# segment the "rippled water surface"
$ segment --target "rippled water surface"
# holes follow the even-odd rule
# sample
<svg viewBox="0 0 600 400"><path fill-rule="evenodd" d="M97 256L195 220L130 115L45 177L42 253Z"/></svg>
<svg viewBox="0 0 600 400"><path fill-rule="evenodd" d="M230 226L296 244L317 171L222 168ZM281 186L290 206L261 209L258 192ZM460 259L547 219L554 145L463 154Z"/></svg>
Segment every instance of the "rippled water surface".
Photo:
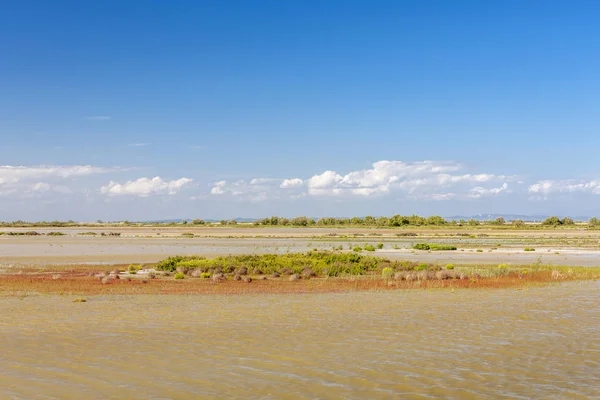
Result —
<svg viewBox="0 0 600 400"><path fill-rule="evenodd" d="M471 399L490 398L600 398L600 284L576 283L539 289L482 291L476 290L412 290L370 293L292 295L230 296L113 296L88 298L88 303L73 303L69 296L43 296L0 298L0 399L133 399L259 398L270 399L321 398L340 399L441 398Z"/></svg>

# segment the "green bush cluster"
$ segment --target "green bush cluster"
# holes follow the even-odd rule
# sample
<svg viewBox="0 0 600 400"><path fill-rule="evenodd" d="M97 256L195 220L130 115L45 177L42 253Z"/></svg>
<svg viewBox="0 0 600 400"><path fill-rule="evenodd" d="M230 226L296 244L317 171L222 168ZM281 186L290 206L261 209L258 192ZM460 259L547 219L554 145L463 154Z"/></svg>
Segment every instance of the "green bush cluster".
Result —
<svg viewBox="0 0 600 400"><path fill-rule="evenodd" d="M413 244L413 249L418 250L423 250L442 251L448 251L457 250L456 246L449 245L435 244L422 243L418 243L414 245Z"/></svg>
<svg viewBox="0 0 600 400"><path fill-rule="evenodd" d="M420 264L404 261L392 261L386 258L362 255L354 252L346 253L319 251L312 251L305 253L236 255L208 259L201 257L173 256L156 264L156 269L159 270L172 272L178 269L191 271L198 270L209 274L216 271L231 275L240 268L244 267L254 275L263 274L302 274L308 267L318 276L364 275L370 272L383 271L384 268L391 268L395 271L405 271L412 270L419 266L424 269L431 270L438 270L442 268L431 264Z"/></svg>
<svg viewBox="0 0 600 400"><path fill-rule="evenodd" d="M391 217L379 217L367 216L363 218L359 217L345 218L335 218L331 217L316 219L305 217L298 217L291 219L275 216L258 220L254 222L255 225L272 226L372 226L387 227L436 225L445 225L451 223L440 216L436 216L424 217L416 215L408 216L395 215Z"/></svg>
<svg viewBox="0 0 600 400"><path fill-rule="evenodd" d="M373 246L369 244L366 245L362 247L365 249L363 250L368 251L375 251L375 250L374 246Z"/></svg>
<svg viewBox="0 0 600 400"><path fill-rule="evenodd" d="M28 231L24 232L0 232L0 235L17 236L37 236L42 235L38 232L34 231Z"/></svg>
<svg viewBox="0 0 600 400"><path fill-rule="evenodd" d="M131 274L135 274L142 269L142 266L139 264L130 264L128 268L128 272Z"/></svg>
<svg viewBox="0 0 600 400"><path fill-rule="evenodd" d="M551 226L570 225L574 225L575 223L573 219L568 217L564 217L563 220L556 216L553 216L546 219L542 222L542 225Z"/></svg>

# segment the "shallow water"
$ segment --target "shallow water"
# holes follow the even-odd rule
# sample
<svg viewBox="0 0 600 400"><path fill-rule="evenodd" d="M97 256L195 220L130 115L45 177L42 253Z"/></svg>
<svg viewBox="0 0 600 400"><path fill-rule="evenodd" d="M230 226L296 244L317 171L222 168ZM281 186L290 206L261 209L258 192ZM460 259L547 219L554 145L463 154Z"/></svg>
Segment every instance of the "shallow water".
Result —
<svg viewBox="0 0 600 400"><path fill-rule="evenodd" d="M73 303L69 296L0 297L0 398L31 399L111 399L134 398L176 399L218 398L250 398L273 399L321 398L342 399L437 398L473 399L488 398L591 398L600 396L600 284L587 282L525 290L415 290L338 294L215 296L104 296L88 298L88 303Z"/></svg>
<svg viewBox="0 0 600 400"><path fill-rule="evenodd" d="M72 264L149 263L156 262L173 255L202 255L211 257L234 254L304 252L316 248L320 250L331 250L332 246L344 245L345 250L356 244L363 245L367 242L375 246L379 239L357 239L344 242L335 242L290 238L141 238L45 237L0 237L0 267L11 264L30 265ZM521 248L505 248L478 253L471 249L463 251L414 252L408 248L414 243L409 241L396 241L404 250L392 250L392 244L387 242L384 250L364 254L377 255L394 259L443 263L474 264L530 264L538 262L555 265L588 266L600 266L600 251L596 249L545 249L539 248L534 252L523 252Z"/></svg>

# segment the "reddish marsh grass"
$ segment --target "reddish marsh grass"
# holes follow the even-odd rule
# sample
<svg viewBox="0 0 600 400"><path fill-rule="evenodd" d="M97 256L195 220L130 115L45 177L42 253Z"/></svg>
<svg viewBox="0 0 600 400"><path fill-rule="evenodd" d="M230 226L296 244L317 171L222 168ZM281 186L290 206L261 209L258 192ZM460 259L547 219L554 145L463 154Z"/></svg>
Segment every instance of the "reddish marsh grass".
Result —
<svg viewBox="0 0 600 400"><path fill-rule="evenodd" d="M251 281L235 280L231 277L216 282L211 279L197 279L191 278L179 280L167 276L148 280L138 277L129 280L123 279L106 279L105 284L95 276L90 276L89 267L84 269L60 270L60 277L56 276L56 271L19 271L9 274L0 275L0 295L21 295L25 293L50 293L86 295L115 294L208 294L313 293L430 288L486 288L490 289L503 288L518 288L543 285L548 283L599 278L600 274L596 269L581 268L577 269L557 269L543 268L524 272L511 271L502 275L464 279L445 279L427 278L411 280L383 279L379 276L365 276L353 278L322 278L300 279L290 281L289 277L261 279L257 277Z"/></svg>

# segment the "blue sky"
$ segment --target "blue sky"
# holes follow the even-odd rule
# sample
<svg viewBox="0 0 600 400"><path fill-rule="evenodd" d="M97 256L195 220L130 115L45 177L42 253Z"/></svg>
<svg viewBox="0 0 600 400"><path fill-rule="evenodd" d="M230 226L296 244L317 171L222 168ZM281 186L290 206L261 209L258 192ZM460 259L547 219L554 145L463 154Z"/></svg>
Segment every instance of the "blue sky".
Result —
<svg viewBox="0 0 600 400"><path fill-rule="evenodd" d="M131 219L287 215L335 216L400 214L551 213L577 215L600 214L600 174L598 109L600 105L600 27L597 22L600 3L593 1L309 1L5 1L0 18L0 219Z"/></svg>

